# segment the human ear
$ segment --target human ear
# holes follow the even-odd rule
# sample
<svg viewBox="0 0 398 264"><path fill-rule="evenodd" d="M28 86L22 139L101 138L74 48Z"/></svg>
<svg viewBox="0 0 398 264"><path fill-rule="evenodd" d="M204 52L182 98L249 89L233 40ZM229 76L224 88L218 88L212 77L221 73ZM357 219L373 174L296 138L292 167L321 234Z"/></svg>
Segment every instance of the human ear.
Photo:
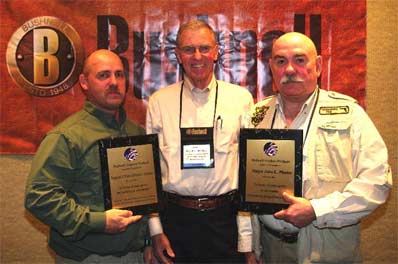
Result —
<svg viewBox="0 0 398 264"><path fill-rule="evenodd" d="M79 77L79 81L81 88L85 91L89 90L88 89L88 85L86 76L84 74L80 74Z"/></svg>
<svg viewBox="0 0 398 264"><path fill-rule="evenodd" d="M316 59L316 68L317 76L319 77L321 73L322 69L322 58L319 54Z"/></svg>

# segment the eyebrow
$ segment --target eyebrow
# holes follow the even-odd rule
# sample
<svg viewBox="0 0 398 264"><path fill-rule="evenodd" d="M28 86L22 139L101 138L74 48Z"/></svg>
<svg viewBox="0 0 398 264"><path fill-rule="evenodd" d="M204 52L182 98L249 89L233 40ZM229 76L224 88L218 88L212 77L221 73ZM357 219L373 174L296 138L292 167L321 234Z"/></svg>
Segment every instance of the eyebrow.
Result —
<svg viewBox="0 0 398 264"><path fill-rule="evenodd" d="M109 70L101 70L96 73L97 74L108 73L112 72Z"/></svg>
<svg viewBox="0 0 398 264"><path fill-rule="evenodd" d="M296 54L292 56L294 57L292 58L303 57L307 57L307 55L305 54ZM278 55L275 55L271 58L275 59L282 58L286 58L286 56L280 55L276 54Z"/></svg>
<svg viewBox="0 0 398 264"><path fill-rule="evenodd" d="M122 69L118 70L114 70L113 72L113 70L105 69L106 70L101 70L96 73L109 73L116 72L114 73L123 72L125 71Z"/></svg>

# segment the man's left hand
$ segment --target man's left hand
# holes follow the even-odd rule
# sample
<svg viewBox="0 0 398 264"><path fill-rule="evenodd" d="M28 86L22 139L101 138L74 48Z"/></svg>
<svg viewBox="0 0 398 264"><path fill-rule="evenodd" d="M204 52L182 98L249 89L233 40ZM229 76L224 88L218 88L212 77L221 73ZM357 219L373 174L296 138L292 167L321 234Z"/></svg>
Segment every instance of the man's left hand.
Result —
<svg viewBox="0 0 398 264"><path fill-rule="evenodd" d="M274 214L274 217L284 220L300 228L304 227L308 225L317 218L313 208L309 200L300 197L296 197L285 192L282 195L284 200L290 204L288 208L279 211Z"/></svg>
<svg viewBox="0 0 398 264"><path fill-rule="evenodd" d="M143 255L144 259L144 263L147 264L158 264L161 263L157 261L156 257L154 257L153 252L153 250L151 246L146 246L144 249Z"/></svg>
<svg viewBox="0 0 398 264"><path fill-rule="evenodd" d="M246 260L246 264L262 264L262 260L257 260L254 252L246 252L245 255Z"/></svg>

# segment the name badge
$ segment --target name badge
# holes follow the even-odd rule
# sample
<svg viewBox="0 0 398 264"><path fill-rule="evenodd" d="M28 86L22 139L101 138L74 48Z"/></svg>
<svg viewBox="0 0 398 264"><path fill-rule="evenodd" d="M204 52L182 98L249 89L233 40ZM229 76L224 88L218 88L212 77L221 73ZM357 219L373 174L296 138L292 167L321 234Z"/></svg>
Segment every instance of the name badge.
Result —
<svg viewBox="0 0 398 264"><path fill-rule="evenodd" d="M208 168L214 168L215 163L214 158L213 128L214 127L199 127L197 128L181 128L181 169Z"/></svg>

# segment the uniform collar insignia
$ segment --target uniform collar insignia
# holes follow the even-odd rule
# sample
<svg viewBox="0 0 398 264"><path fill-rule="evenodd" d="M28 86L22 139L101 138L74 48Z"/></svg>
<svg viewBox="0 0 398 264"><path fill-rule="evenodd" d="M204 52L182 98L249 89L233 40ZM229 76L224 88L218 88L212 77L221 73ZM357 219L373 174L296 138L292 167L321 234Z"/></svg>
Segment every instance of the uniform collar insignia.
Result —
<svg viewBox="0 0 398 264"><path fill-rule="evenodd" d="M266 113L270 107L265 105L261 106L256 107L254 112L251 118L251 123L256 127L264 118L266 114Z"/></svg>

